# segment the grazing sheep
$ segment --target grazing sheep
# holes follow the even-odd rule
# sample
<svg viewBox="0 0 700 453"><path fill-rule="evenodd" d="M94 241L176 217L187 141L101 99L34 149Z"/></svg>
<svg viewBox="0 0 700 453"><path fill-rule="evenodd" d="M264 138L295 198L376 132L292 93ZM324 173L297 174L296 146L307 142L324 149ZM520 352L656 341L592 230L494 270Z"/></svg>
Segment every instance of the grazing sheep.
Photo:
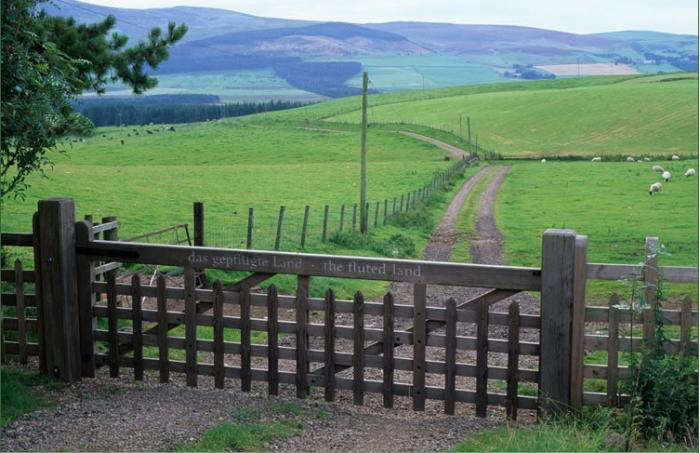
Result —
<svg viewBox="0 0 700 453"><path fill-rule="evenodd" d="M642 159L646 162L649 162L650 160L650 158L646 157L645 157Z"/></svg>
<svg viewBox="0 0 700 453"><path fill-rule="evenodd" d="M593 159L592 157L592 162L601 162L602 160L602 158L600 157L594 157Z"/></svg>
<svg viewBox="0 0 700 453"><path fill-rule="evenodd" d="M685 172L684 176L688 177L695 176L695 169L691 168Z"/></svg>
<svg viewBox="0 0 700 453"><path fill-rule="evenodd" d="M671 178L671 173L668 171L664 171L662 175L662 176L665 181L665 182L669 182L669 181Z"/></svg>
<svg viewBox="0 0 700 453"><path fill-rule="evenodd" d="M652 171L659 173L660 173L664 172L664 168L659 165L655 165L652 167Z"/></svg>
<svg viewBox="0 0 700 453"><path fill-rule="evenodd" d="M652 195L653 193L660 192L662 187L660 182L655 182L657 183L652 184L649 189L649 194Z"/></svg>
<svg viewBox="0 0 700 453"><path fill-rule="evenodd" d="M546 163L546 159L544 158L542 158L541 161L541 163Z"/></svg>
<svg viewBox="0 0 700 453"><path fill-rule="evenodd" d="M628 156L627 159L628 162L633 162L635 161L634 157L630 156Z"/></svg>
<svg viewBox="0 0 700 453"><path fill-rule="evenodd" d="M674 154L674 155L671 156L671 160L680 160L680 157Z"/></svg>

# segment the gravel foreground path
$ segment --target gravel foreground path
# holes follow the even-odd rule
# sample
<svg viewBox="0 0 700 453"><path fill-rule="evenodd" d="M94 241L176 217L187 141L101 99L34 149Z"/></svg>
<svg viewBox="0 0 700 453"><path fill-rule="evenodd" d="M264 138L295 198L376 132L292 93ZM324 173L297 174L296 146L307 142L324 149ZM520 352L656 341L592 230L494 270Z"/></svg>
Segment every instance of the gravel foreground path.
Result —
<svg viewBox="0 0 700 453"><path fill-rule="evenodd" d="M87 379L49 396L58 399L58 406L24 415L4 429L0 445L1 450L165 450L198 437L213 425L232 419L241 408L256 408L264 412L277 402L294 400L293 386L281 386L280 398L266 396L266 383L254 383L251 393L240 393L238 380L227 380L225 390L214 390L212 378L200 377L198 389L185 387L183 375L173 374L171 384L157 384L157 374L147 374L145 383L134 382L129 369L123 369L121 378L110 379L107 367L102 367L95 379ZM383 409L381 395L367 394L364 406L353 406L351 392L338 392L337 402L332 404L321 403L322 389L313 389L314 397L298 403L307 406L321 406L331 415L322 419L304 420L304 429L300 434L285 441L266 445L269 450L322 451L335 450L374 451L441 450L453 447L469 433L502 424L505 420L503 408L489 407L487 418L475 418L473 405L457 404L456 416L444 416L442 402L427 400L425 413L411 411L411 399L397 397L394 409ZM464 184L452 201L424 252L424 260L448 261L453 246L459 238L455 225L459 211L470 191L488 171L483 168ZM492 204L498 189L510 168L505 167L498 172L482 195L474 237L483 255L472 252L475 259L503 258L502 245L493 221ZM485 291L480 288L428 286L428 305L443 306L449 296L463 302ZM391 288L399 304L412 301L412 285L393 284ZM443 359L444 350L439 348L426 348L427 360ZM459 351L458 362L472 363L476 359L472 351ZM426 385L443 385L444 376L428 374ZM412 349L409 345L396 349L396 357L412 357ZM381 369L367 369L366 379L381 379ZM474 335L473 326L460 324L459 335ZM473 388L473 379L463 378L457 382L459 388ZM410 382L410 373L397 371L396 382ZM502 364L503 358L489 357L489 364ZM367 322L369 327L379 327L382 322L375 319ZM523 413L525 421L533 414ZM410 326L397 324L396 329ZM490 252L488 247L501 249Z"/></svg>

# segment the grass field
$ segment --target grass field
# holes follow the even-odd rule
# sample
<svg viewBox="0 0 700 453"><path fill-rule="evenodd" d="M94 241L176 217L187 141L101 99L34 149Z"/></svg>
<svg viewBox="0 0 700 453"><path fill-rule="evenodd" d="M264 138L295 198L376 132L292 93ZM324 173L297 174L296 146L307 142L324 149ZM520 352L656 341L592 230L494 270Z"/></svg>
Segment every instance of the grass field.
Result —
<svg viewBox="0 0 700 453"><path fill-rule="evenodd" d="M698 82L696 74L694 80L679 80L660 83L622 83L562 89L543 89L508 91L509 84L504 84L504 91L475 94L457 94L447 97L396 103L373 102L369 118L377 122L393 122L418 123L462 135L466 133L466 124L460 129L460 116L470 116L473 133L479 135L479 142L507 156L522 157L564 155L602 155L615 154L647 155L672 154L697 155L698 127ZM330 117L328 121L359 122L359 110Z"/></svg>
<svg viewBox="0 0 700 453"><path fill-rule="evenodd" d="M115 214L120 220L120 237L124 239L171 225L192 222L192 201L205 202L207 244L232 247L244 245L248 208L255 208L255 248L272 248L279 206L286 205L283 250L299 250L299 235L304 204L311 205L306 251L380 256L397 243L413 245L402 252L402 257L418 256L449 199L449 192L439 193L425 211L430 220L412 225L392 224L373 232L370 243L347 238L322 244L320 238L323 205L330 204L329 236L336 231L339 206L346 203L345 232L351 228L351 206L359 197L359 136L356 132L311 130L276 123L250 124L235 120L175 126L175 133L165 127L105 128L84 142L63 144L67 154L54 154L55 164L44 179L35 174L29 181L31 186L23 200L8 199L3 206L2 231L31 231L31 216L39 199L50 197L72 197L76 202L78 218L89 213L96 218ZM371 130L369 136L368 200L372 202L401 195L423 186L435 173L453 164L444 160L445 152L433 146L390 131ZM373 294L381 293L383 284L355 282L337 283L351 293L362 286ZM293 288L294 279L272 280L286 289ZM312 287L312 293L319 295L325 290L323 279ZM233 278L237 275L215 274L218 278ZM147 135L146 129L156 132ZM467 174L478 170L472 167Z"/></svg>
<svg viewBox="0 0 700 453"><path fill-rule="evenodd" d="M698 266L698 178L686 178L682 176L686 168L699 166L697 161L627 163L557 162L538 163L516 163L500 190L496 207L496 221L504 236L506 255L509 263L520 265L536 265L540 263L541 235L546 228L571 228L589 237L588 258L590 262L603 262L636 264L642 261L645 236L658 236L669 254L658 257L661 265ZM603 297L616 283L597 282L592 288L591 297ZM660 164L674 175L669 183L665 183L651 169L653 164ZM674 284L668 288L675 293L687 292L697 299L697 288ZM662 193L650 196L648 192L649 185L660 180L664 183Z"/></svg>

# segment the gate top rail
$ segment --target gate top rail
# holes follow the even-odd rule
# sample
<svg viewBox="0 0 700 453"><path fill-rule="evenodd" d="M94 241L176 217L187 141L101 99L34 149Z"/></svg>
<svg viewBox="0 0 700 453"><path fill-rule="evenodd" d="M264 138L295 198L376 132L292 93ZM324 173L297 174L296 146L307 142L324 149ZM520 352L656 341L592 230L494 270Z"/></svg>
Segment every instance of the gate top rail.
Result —
<svg viewBox="0 0 700 453"><path fill-rule="evenodd" d="M132 262L136 263L181 266L193 266L197 268L212 268L263 273L273 273L419 283L458 286L470 286L507 289L541 291L541 269L536 268L439 262L298 253L215 248L119 242L115 241L94 240L77 244L77 253L93 260Z"/></svg>
<svg viewBox="0 0 700 453"><path fill-rule="evenodd" d="M0 237L0 243L5 246L26 246L30 247L33 246L33 237L32 233L1 232Z"/></svg>
<svg viewBox="0 0 700 453"><path fill-rule="evenodd" d="M588 263L587 268L587 278L591 280L616 280L633 277L641 277L644 265L640 264L633 265L629 264L605 263ZM698 275L699 271L697 267L665 266L659 266L658 268L666 281L677 283L698 283Z"/></svg>

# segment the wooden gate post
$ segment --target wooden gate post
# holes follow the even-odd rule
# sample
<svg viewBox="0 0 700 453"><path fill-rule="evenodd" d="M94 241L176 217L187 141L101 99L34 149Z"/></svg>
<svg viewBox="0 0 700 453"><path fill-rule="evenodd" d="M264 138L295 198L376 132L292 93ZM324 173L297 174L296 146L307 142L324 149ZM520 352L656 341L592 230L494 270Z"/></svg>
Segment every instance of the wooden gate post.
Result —
<svg viewBox="0 0 700 453"><path fill-rule="evenodd" d="M575 288L575 260L576 234L573 230L549 229L543 233L542 250L540 353L539 362L539 408L540 414L565 411L570 407L571 399L572 326Z"/></svg>
<svg viewBox="0 0 700 453"><path fill-rule="evenodd" d="M94 332L97 320L94 313L95 294L92 289L92 283L95 278L94 262L84 255L76 257L77 283L77 302L79 306L80 338L80 348L82 377L95 377L95 358L96 346L94 338ZM75 223L77 245L84 245L94 240L91 221L86 220Z"/></svg>
<svg viewBox="0 0 700 453"><path fill-rule="evenodd" d="M583 360L585 355L584 346L585 322L585 299L587 279L587 248L588 240L587 236L577 234L575 246L575 261L574 302L572 316L572 342L571 365L571 407L575 410L580 410L583 403Z"/></svg>
<svg viewBox="0 0 700 453"><path fill-rule="evenodd" d="M44 333L47 372L67 382L78 381L81 377L79 307L77 301L75 211L73 200L56 198L38 201L38 218L40 234L41 278L41 289L43 320L42 328Z"/></svg>

